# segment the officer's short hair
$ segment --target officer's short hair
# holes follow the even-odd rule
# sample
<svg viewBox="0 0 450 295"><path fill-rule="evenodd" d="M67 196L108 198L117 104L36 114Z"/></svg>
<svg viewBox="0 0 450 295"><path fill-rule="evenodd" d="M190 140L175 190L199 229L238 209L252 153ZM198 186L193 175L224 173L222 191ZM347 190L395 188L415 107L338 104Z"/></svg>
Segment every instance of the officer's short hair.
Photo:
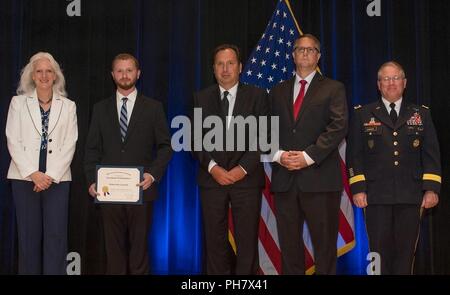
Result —
<svg viewBox="0 0 450 295"><path fill-rule="evenodd" d="M398 62L394 61L390 61L383 63L380 67L377 74L377 78L380 79L380 73L384 67L391 66L396 68L400 70L400 72L404 79L405 78L406 78L405 72L403 68Z"/></svg>

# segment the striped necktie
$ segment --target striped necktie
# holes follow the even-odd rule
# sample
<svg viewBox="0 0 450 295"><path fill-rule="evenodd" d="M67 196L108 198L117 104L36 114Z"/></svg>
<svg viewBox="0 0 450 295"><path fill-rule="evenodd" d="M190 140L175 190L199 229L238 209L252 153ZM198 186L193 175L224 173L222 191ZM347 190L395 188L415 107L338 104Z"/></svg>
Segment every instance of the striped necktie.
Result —
<svg viewBox="0 0 450 295"><path fill-rule="evenodd" d="M128 121L127 116L127 108L126 103L128 98L125 97L121 99L123 103L121 108L120 117L120 130L121 134L122 142L124 142L126 136L127 130Z"/></svg>

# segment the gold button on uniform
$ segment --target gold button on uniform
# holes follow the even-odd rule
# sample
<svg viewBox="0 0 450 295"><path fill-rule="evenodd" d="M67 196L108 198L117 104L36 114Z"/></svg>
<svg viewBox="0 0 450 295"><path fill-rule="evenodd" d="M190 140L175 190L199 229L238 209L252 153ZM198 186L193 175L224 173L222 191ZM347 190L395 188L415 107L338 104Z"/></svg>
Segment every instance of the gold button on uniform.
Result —
<svg viewBox="0 0 450 295"><path fill-rule="evenodd" d="M397 152L396 150L394 153L395 156L398 156L399 154L398 150Z"/></svg>
<svg viewBox="0 0 450 295"><path fill-rule="evenodd" d="M394 163L395 166L398 166L399 164L398 160L397 162L396 160Z"/></svg>
<svg viewBox="0 0 450 295"><path fill-rule="evenodd" d="M393 136L397 136L398 134L395 130L393 133Z"/></svg>
<svg viewBox="0 0 450 295"><path fill-rule="evenodd" d="M394 146L397 146L399 144L397 143L399 142L395 141L393 142Z"/></svg>

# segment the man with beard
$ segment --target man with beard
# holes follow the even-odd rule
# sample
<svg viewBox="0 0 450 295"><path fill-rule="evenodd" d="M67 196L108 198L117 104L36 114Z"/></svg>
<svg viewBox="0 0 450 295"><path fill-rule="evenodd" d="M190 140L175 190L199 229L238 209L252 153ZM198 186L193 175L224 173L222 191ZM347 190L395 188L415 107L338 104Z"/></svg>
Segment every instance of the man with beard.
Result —
<svg viewBox="0 0 450 295"><path fill-rule="evenodd" d="M154 99L148 98L137 92L135 85L140 75L139 64L135 57L129 54L118 54L112 62L112 77L117 87L116 93L111 97L97 103L94 107L86 144L85 159L85 170L91 196L95 198L98 194L95 182L96 170L96 165L131 166L144 166L143 180L139 185L143 190L143 205L104 203L100 205L104 229L107 264L106 269L107 274L149 274L149 259L147 251L147 235L152 217L152 202L157 196L157 187L155 183L161 179L172 154L170 143L170 137L162 104Z"/></svg>

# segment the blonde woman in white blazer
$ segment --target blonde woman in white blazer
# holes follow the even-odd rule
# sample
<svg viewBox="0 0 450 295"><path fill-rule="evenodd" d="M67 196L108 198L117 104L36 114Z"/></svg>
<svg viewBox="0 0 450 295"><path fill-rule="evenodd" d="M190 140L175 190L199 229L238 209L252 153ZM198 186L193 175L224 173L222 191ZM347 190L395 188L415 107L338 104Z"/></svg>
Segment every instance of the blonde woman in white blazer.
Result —
<svg viewBox="0 0 450 295"><path fill-rule="evenodd" d="M66 97L65 80L59 65L49 53L39 52L33 56L22 71L20 82L17 92L18 96L12 98L9 109L6 127L6 133L8 148L11 158L7 178L11 180L12 190L16 210L19 244L19 274L66 274L68 206L71 175L70 166L75 150L78 133L75 103Z"/></svg>

